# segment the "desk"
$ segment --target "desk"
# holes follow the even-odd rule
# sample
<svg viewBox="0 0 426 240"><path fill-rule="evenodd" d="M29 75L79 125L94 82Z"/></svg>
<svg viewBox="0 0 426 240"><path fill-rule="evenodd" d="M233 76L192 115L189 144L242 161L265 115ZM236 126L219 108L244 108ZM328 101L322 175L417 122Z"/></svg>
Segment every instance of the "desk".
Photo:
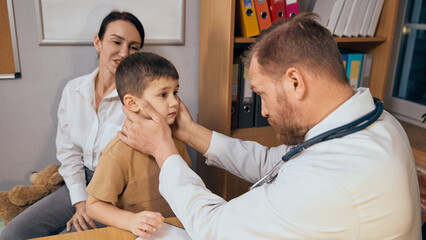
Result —
<svg viewBox="0 0 426 240"><path fill-rule="evenodd" d="M137 236L128 231L113 227L105 227L107 228L94 229L80 232L76 232L57 235L31 239L34 240L134 240ZM179 220L175 217L171 218L166 218L164 222L171 224L175 226L182 227L182 225Z"/></svg>

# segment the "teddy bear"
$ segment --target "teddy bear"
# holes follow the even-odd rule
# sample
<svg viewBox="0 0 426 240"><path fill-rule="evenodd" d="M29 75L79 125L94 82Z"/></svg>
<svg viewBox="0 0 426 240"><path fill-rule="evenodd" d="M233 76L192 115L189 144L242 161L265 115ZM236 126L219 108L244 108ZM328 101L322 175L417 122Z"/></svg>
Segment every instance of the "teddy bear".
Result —
<svg viewBox="0 0 426 240"><path fill-rule="evenodd" d="M58 171L59 167L58 165L50 165L44 169L39 172L35 172L30 175L30 181L32 185L28 186L19 185L12 188L9 192L5 191L0 191L0 216L4 221L5 225L20 213L40 199L55 191L64 184L64 180Z"/></svg>

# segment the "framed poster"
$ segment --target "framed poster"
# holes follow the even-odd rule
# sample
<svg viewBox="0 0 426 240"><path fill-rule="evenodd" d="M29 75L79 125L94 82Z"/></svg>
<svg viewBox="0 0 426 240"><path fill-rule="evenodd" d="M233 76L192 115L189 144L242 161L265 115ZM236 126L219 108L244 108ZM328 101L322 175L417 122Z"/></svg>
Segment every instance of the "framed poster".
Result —
<svg viewBox="0 0 426 240"><path fill-rule="evenodd" d="M123 11L127 11L133 14L140 20L144 27L145 33L145 44L184 44L185 20L185 0L89 0L35 0L38 17L39 35L39 45L89 45L93 44L93 38L98 31L103 18L112 10Z"/></svg>
<svg viewBox="0 0 426 240"><path fill-rule="evenodd" d="M21 74L19 56L16 33L13 4L12 0L2 0L0 3L0 39L2 40L2 44L0 46L0 80L5 79L13 79L20 78Z"/></svg>

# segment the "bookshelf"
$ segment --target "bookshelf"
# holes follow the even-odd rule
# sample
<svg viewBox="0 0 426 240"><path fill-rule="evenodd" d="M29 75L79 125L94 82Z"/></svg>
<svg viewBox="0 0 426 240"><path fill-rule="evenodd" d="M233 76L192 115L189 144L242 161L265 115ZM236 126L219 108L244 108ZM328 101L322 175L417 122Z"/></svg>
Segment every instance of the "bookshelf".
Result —
<svg viewBox="0 0 426 240"><path fill-rule="evenodd" d="M250 44L255 42L256 38L245 38L234 35L235 19L235 0L202 0L200 4L200 27L199 50L199 100L198 123L217 132L244 140L251 140L270 147L279 145L272 127L237 129L231 130L231 91L233 58L239 44ZM384 4L377 28L375 37L334 38L340 47L366 53L370 53L374 55L371 74L370 87L373 96L384 99L391 55L394 31L397 14L398 0L387 0ZM238 196L247 191L250 184L222 170L204 165L204 158L199 154L197 161L197 171L210 190L228 200Z"/></svg>

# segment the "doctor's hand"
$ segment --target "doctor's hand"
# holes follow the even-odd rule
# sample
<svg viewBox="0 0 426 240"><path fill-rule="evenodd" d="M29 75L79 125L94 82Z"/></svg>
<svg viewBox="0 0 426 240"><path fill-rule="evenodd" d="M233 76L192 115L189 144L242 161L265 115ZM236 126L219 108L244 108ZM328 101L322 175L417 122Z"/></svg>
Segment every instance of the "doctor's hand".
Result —
<svg viewBox="0 0 426 240"><path fill-rule="evenodd" d="M187 108L184 103L181 100L180 103L179 110L174 123L171 127L173 134L174 137L186 143L191 136L191 129L193 129L196 124L193 120Z"/></svg>
<svg viewBox="0 0 426 240"><path fill-rule="evenodd" d="M203 154L208 150L210 143L212 135L212 131L208 129L193 121L193 120L187 108L181 100L180 102L179 111L176 118L175 122L172 126L173 136L178 139L189 145L193 148L199 152Z"/></svg>
<svg viewBox="0 0 426 240"><path fill-rule="evenodd" d="M165 161L170 155L179 154L171 136L171 130L165 119L146 101L144 99L141 107L148 117L144 118L122 106L123 111L127 116L121 131L118 134L118 138L129 146L155 158L160 169Z"/></svg>

